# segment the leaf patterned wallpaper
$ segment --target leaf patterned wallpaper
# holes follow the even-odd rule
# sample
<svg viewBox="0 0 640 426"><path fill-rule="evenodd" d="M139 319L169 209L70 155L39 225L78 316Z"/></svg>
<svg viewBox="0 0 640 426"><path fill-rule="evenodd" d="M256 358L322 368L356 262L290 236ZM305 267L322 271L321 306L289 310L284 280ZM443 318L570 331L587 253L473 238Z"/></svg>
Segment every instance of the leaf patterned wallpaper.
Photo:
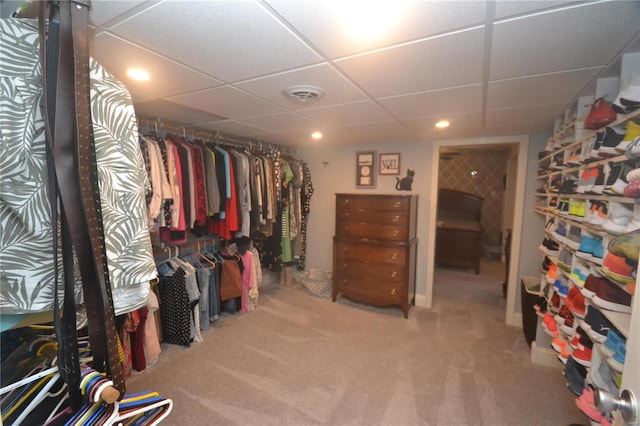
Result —
<svg viewBox="0 0 640 426"><path fill-rule="evenodd" d="M439 176L438 187L463 191L477 195L484 198L481 221L484 229L483 240L487 245L500 245L500 238L502 229L504 186L503 180L506 172L508 157L504 155L462 154L447 160L441 159L439 167ZM471 172L476 172L475 177Z"/></svg>

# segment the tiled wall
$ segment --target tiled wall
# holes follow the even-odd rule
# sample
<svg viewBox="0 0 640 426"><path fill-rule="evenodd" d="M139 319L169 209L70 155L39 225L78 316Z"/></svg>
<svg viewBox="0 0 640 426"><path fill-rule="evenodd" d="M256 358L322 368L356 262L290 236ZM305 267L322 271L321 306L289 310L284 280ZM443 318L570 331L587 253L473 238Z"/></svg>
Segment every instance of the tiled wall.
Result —
<svg viewBox="0 0 640 426"><path fill-rule="evenodd" d="M463 154L448 160L440 159L438 187L459 190L474 194L484 198L481 219L484 230L483 240L489 245L500 245L503 211L504 181L508 157L500 155L479 155ZM477 176L473 177L471 172L476 170Z"/></svg>

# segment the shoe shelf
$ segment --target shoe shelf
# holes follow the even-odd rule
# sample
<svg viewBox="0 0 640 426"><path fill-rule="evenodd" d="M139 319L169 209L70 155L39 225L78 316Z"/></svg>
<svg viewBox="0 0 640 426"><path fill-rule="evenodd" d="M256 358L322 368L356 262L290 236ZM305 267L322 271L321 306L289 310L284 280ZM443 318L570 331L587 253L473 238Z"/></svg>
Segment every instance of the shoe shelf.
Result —
<svg viewBox="0 0 640 426"><path fill-rule="evenodd" d="M604 425L612 421L610 415L597 412L592 391L590 401L587 384L618 395L624 366L623 346L629 334L631 319L629 298L633 304L634 276L634 252L621 244L636 246L632 239L614 239L640 226L640 195L640 186L636 177L640 175L640 158L636 152L637 142L628 149L629 143L637 140L640 123L640 109L624 114L615 112L631 110L618 103L610 104L602 97L618 90L618 85L629 73L636 71L640 53L632 53L626 66L624 56L620 70L621 79L608 78L598 79L594 94L583 96L555 120L553 134L536 162L539 187L535 194L534 212L543 216L547 222L540 251L544 259L540 268L541 306L545 306L547 314L539 308L536 340L531 347L531 361L550 366L562 362L569 389L577 396L576 404L594 426L601 424L600 420L594 421L589 413L601 416ZM596 129L585 129L609 120L613 121ZM584 381L575 385L576 374Z"/></svg>

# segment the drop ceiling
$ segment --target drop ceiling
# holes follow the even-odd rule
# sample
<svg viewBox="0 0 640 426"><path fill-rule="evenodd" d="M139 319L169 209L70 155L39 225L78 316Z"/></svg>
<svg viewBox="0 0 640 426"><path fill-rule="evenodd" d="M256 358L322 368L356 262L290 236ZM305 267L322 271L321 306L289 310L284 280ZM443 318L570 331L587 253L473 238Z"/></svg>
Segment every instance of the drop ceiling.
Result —
<svg viewBox="0 0 640 426"><path fill-rule="evenodd" d="M93 1L89 19L92 25L91 54L129 87L139 116L196 129L294 146L311 145L310 132L320 129L325 135L321 143L331 145L370 144L530 133L552 131L554 119L582 94L593 93L595 79L615 74L622 52L640 51L640 2L632 1L419 1L277 0L255 1ZM356 38L344 22L345 6L363 6L362 15L381 4L397 6L396 13L389 13L388 28L371 38ZM294 103L282 94L285 89L298 84L320 87L325 95L312 103ZM134 82L124 74L130 65L144 68L152 75L148 82ZM437 130L433 124L443 117L451 122L449 129Z"/></svg>

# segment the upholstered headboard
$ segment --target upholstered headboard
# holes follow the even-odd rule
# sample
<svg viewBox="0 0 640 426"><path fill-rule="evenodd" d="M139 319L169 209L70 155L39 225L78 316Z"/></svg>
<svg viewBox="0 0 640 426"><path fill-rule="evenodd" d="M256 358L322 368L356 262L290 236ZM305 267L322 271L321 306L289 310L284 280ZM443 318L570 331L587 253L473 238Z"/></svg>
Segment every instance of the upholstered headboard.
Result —
<svg viewBox="0 0 640 426"><path fill-rule="evenodd" d="M442 188L440 188L438 192L438 213L445 212L452 212L463 213L480 222L481 216L481 208L484 199L476 195L457 190Z"/></svg>

